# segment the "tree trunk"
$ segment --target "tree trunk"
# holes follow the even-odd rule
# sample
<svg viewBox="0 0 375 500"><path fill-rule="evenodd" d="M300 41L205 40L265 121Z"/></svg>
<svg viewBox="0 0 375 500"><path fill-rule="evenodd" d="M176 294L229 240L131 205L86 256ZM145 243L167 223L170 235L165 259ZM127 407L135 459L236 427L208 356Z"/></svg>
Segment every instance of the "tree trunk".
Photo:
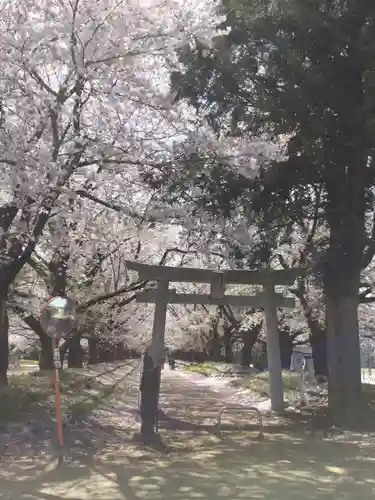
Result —
<svg viewBox="0 0 375 500"><path fill-rule="evenodd" d="M326 329L318 328L313 330L312 331L310 327L310 340L312 351L312 355L314 367L315 375L318 381L319 377L324 377L328 378L327 351L327 333Z"/></svg>
<svg viewBox="0 0 375 500"><path fill-rule="evenodd" d="M116 354L116 361L122 361L126 359L127 357L127 355L124 344L123 343L119 343Z"/></svg>
<svg viewBox="0 0 375 500"><path fill-rule="evenodd" d="M241 351L241 366L245 368L249 367L250 363L251 363L252 353L252 349L255 342L253 343L249 332L248 332L242 336L243 341L243 345Z"/></svg>
<svg viewBox="0 0 375 500"><path fill-rule="evenodd" d="M221 362L221 340L219 336L218 329L218 322L214 321L212 324L212 329L210 337L207 342L206 347L206 351L210 360L217 362Z"/></svg>
<svg viewBox="0 0 375 500"><path fill-rule="evenodd" d="M40 370L53 370L54 365L53 362L52 339L43 332L43 334L39 335L41 348L40 356L39 361L39 366Z"/></svg>
<svg viewBox="0 0 375 500"><path fill-rule="evenodd" d="M360 350L358 326L358 295L360 271L356 274L347 276L345 283L337 278L334 282L327 283L326 309L329 385L329 407L337 424L354 424L357 418L357 411L360 407L361 381L360 358Z"/></svg>
<svg viewBox="0 0 375 500"><path fill-rule="evenodd" d="M97 341L97 340L98 339L89 337L88 340L88 364L93 365L98 363Z"/></svg>
<svg viewBox="0 0 375 500"><path fill-rule="evenodd" d="M279 341L280 349L281 365L282 369L290 369L292 350L293 352L293 339L289 331L284 331L279 329Z"/></svg>
<svg viewBox="0 0 375 500"><path fill-rule="evenodd" d="M39 320L34 315L28 314L26 310L17 306L15 309L17 313L28 326L39 337L40 343L40 353L38 353L39 364L39 368L45 370L53 370L52 347L52 342L51 338L47 336L42 327Z"/></svg>
<svg viewBox="0 0 375 500"><path fill-rule="evenodd" d="M361 377L359 331L358 326L358 298L361 271L363 264L363 251L366 243L365 222L366 205L365 190L367 161L362 150L349 141L342 137L337 151L342 155L342 163L333 163L330 176L327 182L327 194L328 200L326 213L330 231L329 249L325 260L324 275L324 285L325 289L329 382L329 407L336 423L351 426L356 423L361 401Z"/></svg>
<svg viewBox="0 0 375 500"><path fill-rule="evenodd" d="M219 362L222 360L221 353L221 343L220 339L218 335L215 335L213 339L212 338L211 351L211 356L214 362Z"/></svg>
<svg viewBox="0 0 375 500"><path fill-rule="evenodd" d="M327 334L326 330L319 320L318 316L310 305L306 288L306 277L300 277L297 281L297 289L293 291L300 301L307 323L310 333L310 341L312 352L315 374L316 377L328 377L327 352ZM301 264L305 264L304 260Z"/></svg>
<svg viewBox="0 0 375 500"><path fill-rule="evenodd" d="M225 324L224 327L224 334L223 338L224 344L224 358L226 363L231 363L233 362L232 341L232 333L231 329L229 325Z"/></svg>
<svg viewBox="0 0 375 500"><path fill-rule="evenodd" d="M267 352L266 342L262 341L260 342L256 342L253 349L252 358L253 366L258 370L263 371L267 370L268 367Z"/></svg>
<svg viewBox="0 0 375 500"><path fill-rule="evenodd" d="M69 347L69 343L70 339L64 339L63 343L59 345L60 357L61 369L62 371L64 367L64 363Z"/></svg>
<svg viewBox="0 0 375 500"><path fill-rule="evenodd" d="M0 297L0 386L6 386L8 383L7 373L9 364L9 323L7 309L7 295L5 294Z"/></svg>
<svg viewBox="0 0 375 500"><path fill-rule="evenodd" d="M83 362L84 352L82 348L80 343L81 339L80 335L76 334L69 340L68 355L68 368L83 368Z"/></svg>
<svg viewBox="0 0 375 500"><path fill-rule="evenodd" d="M255 343L257 342L258 336L262 327L262 323L244 332L242 336L243 343L243 347L241 351L241 366L245 367L249 367L251 363L252 359L252 353Z"/></svg>

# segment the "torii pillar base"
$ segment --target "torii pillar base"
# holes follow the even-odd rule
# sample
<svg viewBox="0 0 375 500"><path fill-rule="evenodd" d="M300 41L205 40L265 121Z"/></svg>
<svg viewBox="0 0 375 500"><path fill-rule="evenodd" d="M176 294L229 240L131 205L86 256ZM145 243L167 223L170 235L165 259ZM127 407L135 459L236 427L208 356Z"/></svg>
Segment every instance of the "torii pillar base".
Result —
<svg viewBox="0 0 375 500"><path fill-rule="evenodd" d="M150 434L135 433L133 436L132 441L139 444L155 446L162 446L163 444L162 439L159 433L155 432L156 433Z"/></svg>
<svg viewBox="0 0 375 500"><path fill-rule="evenodd" d="M155 365L151 356L146 352L143 362L143 370L140 391L141 389L140 415L141 421L141 430L140 434L148 441L153 440L153 435L157 433L158 419L158 407L161 373L161 365Z"/></svg>

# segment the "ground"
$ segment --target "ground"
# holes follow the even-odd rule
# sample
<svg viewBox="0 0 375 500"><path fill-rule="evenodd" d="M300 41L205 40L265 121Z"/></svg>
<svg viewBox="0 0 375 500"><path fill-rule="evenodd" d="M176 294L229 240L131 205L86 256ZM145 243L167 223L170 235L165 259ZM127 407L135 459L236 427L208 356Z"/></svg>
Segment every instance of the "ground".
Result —
<svg viewBox="0 0 375 500"><path fill-rule="evenodd" d="M0 425L13 428L18 427L29 421L31 414L33 422L42 422L51 419L55 412L55 394L53 388L53 383L50 371L39 371L37 364L21 363L20 368L11 370L8 377L9 381L8 387L1 389L0 396L2 404L0 406ZM77 418L81 415L86 414L98 405L102 399L107 399L121 381L115 373L124 363L115 363L109 366L101 365L96 365L86 369L72 369L61 371L59 376L60 380L61 404L64 414ZM128 370L136 369L140 362L135 360L125 364Z"/></svg>
<svg viewBox="0 0 375 500"><path fill-rule="evenodd" d="M239 387L244 387L248 389L262 397L269 397L269 379L268 372L261 372L257 370L251 370L250 374L243 373L240 378L233 378L230 384ZM210 377L222 376L230 366L233 370L233 364L223 363L206 362L204 363L187 363L182 365L181 367L188 372L195 373ZM296 393L298 398L298 396L300 377L298 373L287 370L283 370L284 395L287 400L295 399Z"/></svg>
<svg viewBox="0 0 375 500"><path fill-rule="evenodd" d="M373 499L375 491L375 448L369 439L353 435L326 436L321 429L315 429L265 416L266 431L264 440L258 440L255 422L242 412L224 418L224 440L217 436L214 424L219 410L224 404L237 405L235 389L218 385L211 387L196 374L164 370L161 397L161 410L160 431L164 446L153 449L139 446L132 441L132 435L139 425L135 412L139 372L129 373L128 367L120 367L110 376L124 382L109 400L103 401L90 417L78 422L69 422L65 430L67 462L57 467L53 449L45 444L51 436L44 431L29 442L15 446L9 445L3 454L0 476L0 500L58 500L63 499L86 500L187 499L244 499L277 500L303 498L307 500L333 499ZM240 423L246 425L236 430ZM243 392L239 398L244 402ZM246 404L251 402L248 394ZM11 441L18 441L13 435Z"/></svg>

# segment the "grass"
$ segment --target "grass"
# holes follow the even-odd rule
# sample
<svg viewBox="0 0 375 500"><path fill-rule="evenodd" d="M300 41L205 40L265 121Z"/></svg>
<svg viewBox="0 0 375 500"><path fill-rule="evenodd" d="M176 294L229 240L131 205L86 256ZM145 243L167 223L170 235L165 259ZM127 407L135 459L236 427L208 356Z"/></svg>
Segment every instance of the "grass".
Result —
<svg viewBox="0 0 375 500"><path fill-rule="evenodd" d="M202 374L202 375L207 376L216 375L220 373L220 365L216 363L210 362L206 362L204 363L195 363L188 365L187 364L184 368L185 370L190 372Z"/></svg>
<svg viewBox="0 0 375 500"><path fill-rule="evenodd" d="M269 397L269 372L260 372L247 376L242 376L241 378L233 380L231 384L237 387L244 387L257 394L264 397ZM283 370L282 374L284 386L284 393L287 398L291 399L296 396L296 394L299 389L299 381L300 377L298 373L287 371L289 370Z"/></svg>
<svg viewBox="0 0 375 500"><path fill-rule="evenodd" d="M20 359L20 366L24 365L29 366L27 365L32 365L36 366L40 363L36 360Z"/></svg>
<svg viewBox="0 0 375 500"><path fill-rule="evenodd" d="M263 397L269 397L269 376L268 372L259 372L248 375L244 375L239 378L230 381L231 384L236 387L244 387ZM221 371L221 363L205 362L207 363L196 363L186 366L185 369L190 372L197 373L207 376L211 376L218 375ZM296 394L299 388L299 374L287 370L283 370L283 376L285 396L288 398L293 398Z"/></svg>
<svg viewBox="0 0 375 500"><path fill-rule="evenodd" d="M55 396L51 371L37 371L27 373L14 374L9 376L9 385L1 390L0 396L1 400L0 411L0 425L17 425L32 420L50 419L55 414ZM98 376L90 376L83 370L67 370L60 373L61 402L63 413L77 417L89 413L105 399L113 393L119 382L114 380L113 384L104 384Z"/></svg>
<svg viewBox="0 0 375 500"><path fill-rule="evenodd" d="M95 392L90 391L89 395L84 395L73 402L70 403L69 407L69 411L73 418L77 418L85 415L91 412L102 403L114 394L118 388L119 384L124 380L121 378L114 383L101 388L97 388Z"/></svg>

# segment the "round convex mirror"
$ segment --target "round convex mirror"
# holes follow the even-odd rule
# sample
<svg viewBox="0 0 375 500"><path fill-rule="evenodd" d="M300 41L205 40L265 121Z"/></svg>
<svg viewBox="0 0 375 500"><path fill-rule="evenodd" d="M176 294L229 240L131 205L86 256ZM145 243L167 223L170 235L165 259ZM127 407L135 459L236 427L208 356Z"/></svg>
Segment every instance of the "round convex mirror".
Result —
<svg viewBox="0 0 375 500"><path fill-rule="evenodd" d="M62 338L70 334L74 328L76 312L74 300L66 297L52 297L42 312L40 321L43 328L47 335L56 338Z"/></svg>

